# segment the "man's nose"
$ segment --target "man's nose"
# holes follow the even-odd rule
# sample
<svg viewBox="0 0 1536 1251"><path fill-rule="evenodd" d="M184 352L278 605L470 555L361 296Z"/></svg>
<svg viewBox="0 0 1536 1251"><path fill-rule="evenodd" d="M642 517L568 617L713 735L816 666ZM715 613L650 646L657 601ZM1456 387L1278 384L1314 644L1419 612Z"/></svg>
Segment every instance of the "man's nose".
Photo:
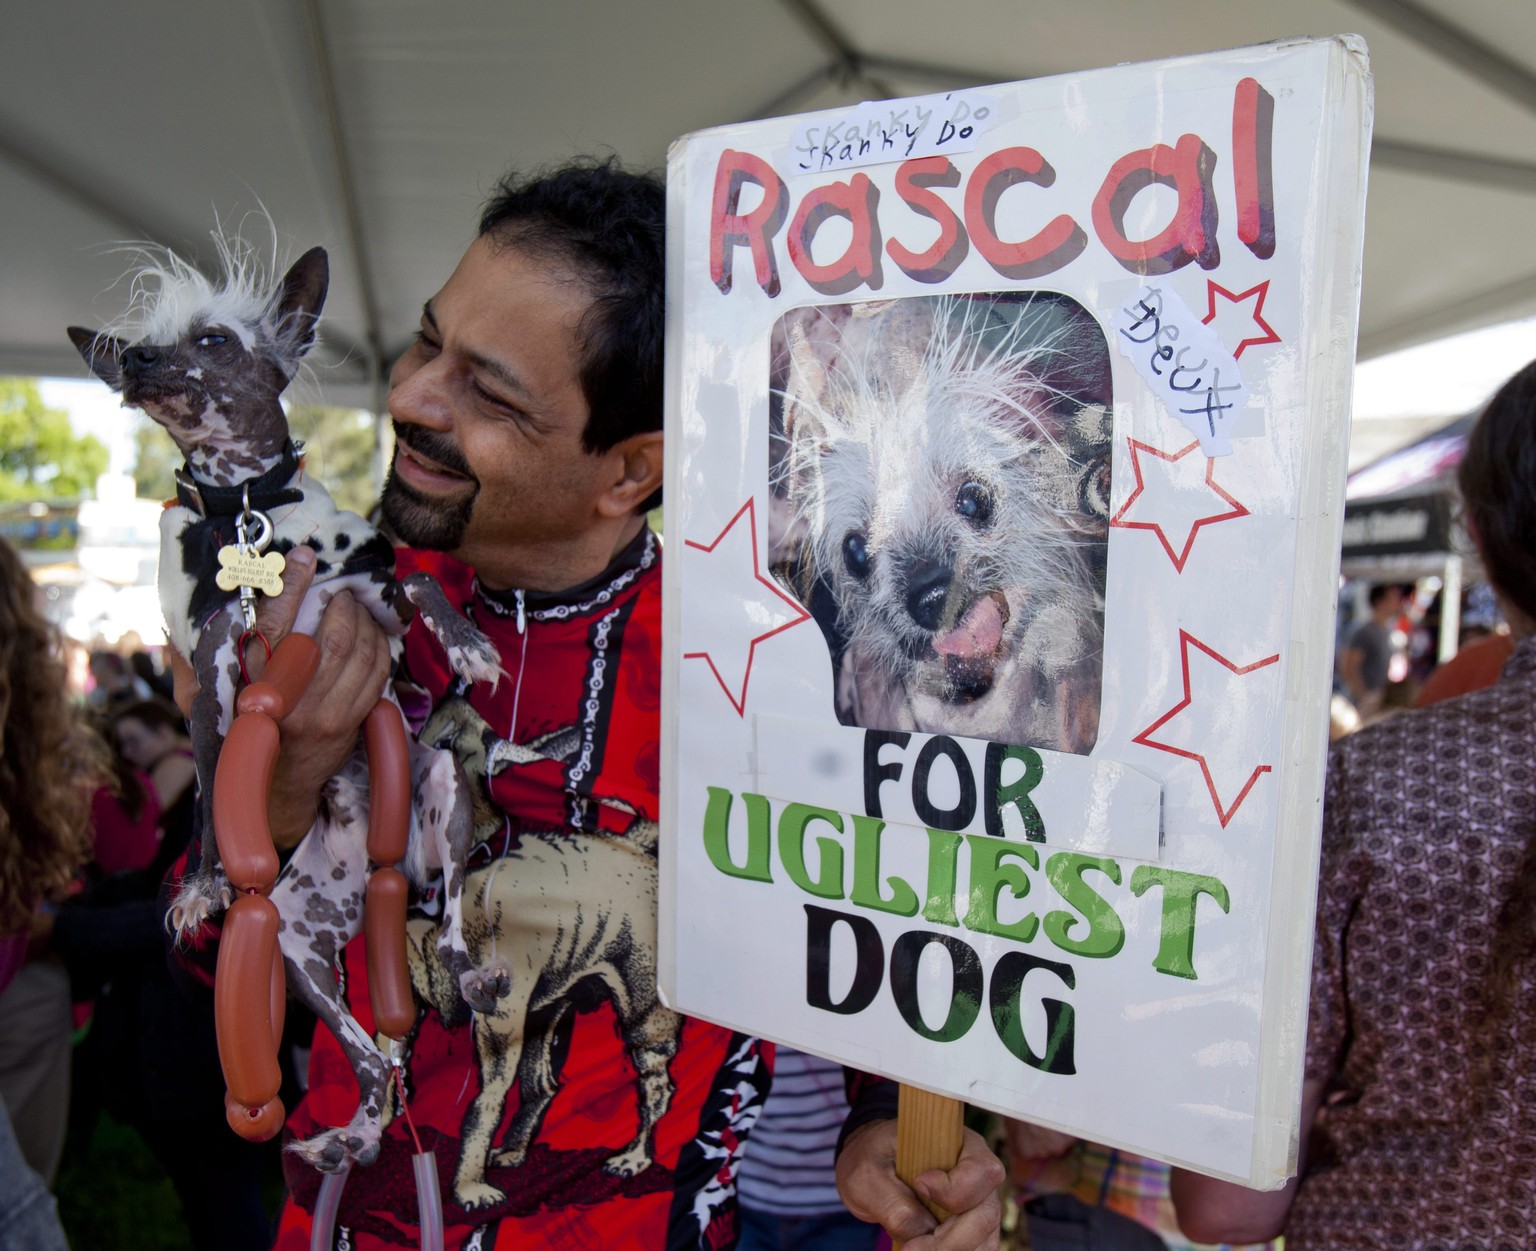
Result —
<svg viewBox="0 0 1536 1251"><path fill-rule="evenodd" d="M450 398L450 380L440 358L412 366L407 355L398 361L391 373L386 406L391 417L397 421L442 430L450 429L454 423Z"/></svg>

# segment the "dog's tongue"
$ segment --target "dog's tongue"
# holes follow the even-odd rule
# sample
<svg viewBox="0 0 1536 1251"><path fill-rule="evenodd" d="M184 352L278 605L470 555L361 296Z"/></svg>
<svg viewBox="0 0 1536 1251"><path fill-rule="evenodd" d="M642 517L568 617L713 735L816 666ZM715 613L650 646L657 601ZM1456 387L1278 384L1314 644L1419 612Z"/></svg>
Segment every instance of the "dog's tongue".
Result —
<svg viewBox="0 0 1536 1251"><path fill-rule="evenodd" d="M987 595L977 599L953 628L934 638L933 649L939 656L953 656L965 658L979 658L993 654L1000 645L1004 620L995 596Z"/></svg>

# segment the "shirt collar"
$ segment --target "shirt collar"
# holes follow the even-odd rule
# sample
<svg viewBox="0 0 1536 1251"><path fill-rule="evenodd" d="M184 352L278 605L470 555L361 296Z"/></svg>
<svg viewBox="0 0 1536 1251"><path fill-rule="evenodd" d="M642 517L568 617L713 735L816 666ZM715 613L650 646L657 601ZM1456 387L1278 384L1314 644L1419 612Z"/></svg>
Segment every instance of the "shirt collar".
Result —
<svg viewBox="0 0 1536 1251"><path fill-rule="evenodd" d="M601 574L570 588L556 592L521 591L516 589L501 591L488 589L476 578L474 588L478 600L497 615L514 619L518 617L519 601L526 616L538 621L566 619L604 608L656 563L660 554L659 543L648 525L643 527Z"/></svg>

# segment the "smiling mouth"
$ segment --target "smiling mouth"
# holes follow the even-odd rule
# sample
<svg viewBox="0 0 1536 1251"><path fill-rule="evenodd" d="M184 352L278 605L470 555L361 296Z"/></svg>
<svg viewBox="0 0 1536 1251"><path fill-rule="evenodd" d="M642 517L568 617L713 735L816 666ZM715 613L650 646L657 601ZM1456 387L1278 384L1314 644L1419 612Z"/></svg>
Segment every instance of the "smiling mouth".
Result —
<svg viewBox="0 0 1536 1251"><path fill-rule="evenodd" d="M406 477L416 484L450 486L460 484L471 484L475 481L469 475L447 467L415 450L403 441L397 440L396 454L397 468L402 461L406 467Z"/></svg>

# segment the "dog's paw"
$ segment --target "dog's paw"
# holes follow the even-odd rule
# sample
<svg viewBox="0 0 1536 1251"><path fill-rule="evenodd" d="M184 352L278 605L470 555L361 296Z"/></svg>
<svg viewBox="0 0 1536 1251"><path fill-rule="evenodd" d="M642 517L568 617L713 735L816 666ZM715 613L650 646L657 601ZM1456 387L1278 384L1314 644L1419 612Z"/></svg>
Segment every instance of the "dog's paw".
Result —
<svg viewBox="0 0 1536 1251"><path fill-rule="evenodd" d="M178 943L186 939L188 935L199 929L208 918L209 912L205 901L198 896L184 891L177 896L168 913L170 927Z"/></svg>
<svg viewBox="0 0 1536 1251"><path fill-rule="evenodd" d="M640 1144L635 1144L625 1150L608 1158L602 1166L604 1172L610 1175L625 1178L634 1177L649 1167L652 1161L650 1153Z"/></svg>
<svg viewBox="0 0 1536 1251"><path fill-rule="evenodd" d="M342 1172L353 1164L370 1165L377 1157L380 1150L379 1134L360 1132L349 1126L322 1132L289 1148L292 1152L320 1171L333 1174Z"/></svg>
<svg viewBox="0 0 1536 1251"><path fill-rule="evenodd" d="M499 662L499 652L485 635L466 623L465 629L454 631L452 639L444 640L446 656L451 667L457 675L471 683L485 682L495 686L504 674Z"/></svg>
<svg viewBox="0 0 1536 1251"><path fill-rule="evenodd" d="M510 994L511 986L510 972L504 962L498 962L484 969L470 969L461 974L459 981L461 995L472 1010L478 1013L494 1012L498 1002Z"/></svg>
<svg viewBox="0 0 1536 1251"><path fill-rule="evenodd" d="M227 878L214 880L202 874L195 874L185 880L172 902L168 915L171 928L178 942L183 940L196 931L212 916L227 910L233 901L232 894Z"/></svg>
<svg viewBox="0 0 1536 1251"><path fill-rule="evenodd" d="M454 1197L465 1210L470 1211L494 1206L504 1201L506 1197L504 1192L483 1181L464 1181L454 1183Z"/></svg>

